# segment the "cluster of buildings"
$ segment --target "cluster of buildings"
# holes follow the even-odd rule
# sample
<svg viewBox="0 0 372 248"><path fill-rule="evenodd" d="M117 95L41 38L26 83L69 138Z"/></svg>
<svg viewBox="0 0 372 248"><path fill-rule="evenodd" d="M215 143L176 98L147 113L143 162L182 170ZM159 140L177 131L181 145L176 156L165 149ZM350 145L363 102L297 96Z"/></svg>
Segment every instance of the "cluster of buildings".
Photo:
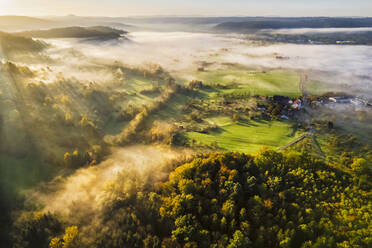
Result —
<svg viewBox="0 0 372 248"><path fill-rule="evenodd" d="M301 99L297 99L293 101L291 100L290 99L288 103L290 104L290 105L292 109L298 110L302 108L303 104L302 100Z"/></svg>
<svg viewBox="0 0 372 248"><path fill-rule="evenodd" d="M291 118L296 116L299 111L303 109L307 105L306 103L311 101L310 105L315 106L322 106L328 104L348 104L353 105L359 107L372 107L372 102L362 97L358 97L345 95L335 96L328 96L312 98L306 98L308 97L302 98L292 99L288 97L282 96L278 96L276 95L271 98L272 103L278 104L281 106L280 111L281 118L287 120ZM265 113L268 110L262 106L257 109Z"/></svg>
<svg viewBox="0 0 372 248"><path fill-rule="evenodd" d="M304 106L304 102L303 100L299 98L295 99L292 99L288 97L282 96L273 96L273 102L279 103L282 107L281 113L282 112L281 118L284 119L288 120L291 115L293 117L296 111L301 110Z"/></svg>

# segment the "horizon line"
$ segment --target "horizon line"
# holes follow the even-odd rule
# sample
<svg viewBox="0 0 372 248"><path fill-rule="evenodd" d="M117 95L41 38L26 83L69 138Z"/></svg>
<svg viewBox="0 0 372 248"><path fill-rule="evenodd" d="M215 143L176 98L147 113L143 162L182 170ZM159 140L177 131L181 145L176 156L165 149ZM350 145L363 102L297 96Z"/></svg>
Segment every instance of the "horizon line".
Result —
<svg viewBox="0 0 372 248"><path fill-rule="evenodd" d="M221 17L219 18L244 17L248 17L246 18L252 17L275 18L372 18L372 16L362 16L352 15L348 16L342 15L338 16L312 15L306 16L302 15L298 16L274 15L138 15L116 16L112 16L78 15L73 14L59 15L30 15L8 14L1 14L0 17L30 17L35 18L58 17L72 17L95 18L149 18L154 17L161 18L168 17L173 18L171 17L188 18L196 17L205 18L216 18Z"/></svg>

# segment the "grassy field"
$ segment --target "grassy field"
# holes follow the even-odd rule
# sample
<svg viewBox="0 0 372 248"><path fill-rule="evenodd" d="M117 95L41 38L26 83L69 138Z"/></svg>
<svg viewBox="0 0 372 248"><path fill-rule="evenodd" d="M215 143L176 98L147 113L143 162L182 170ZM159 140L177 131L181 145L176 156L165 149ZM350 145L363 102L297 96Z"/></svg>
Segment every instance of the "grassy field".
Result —
<svg viewBox="0 0 372 248"><path fill-rule="evenodd" d="M285 145L294 139L300 136L300 132L296 132L291 126L290 122L276 121L252 121L233 123L228 117L219 117L215 118L210 118L209 121L219 126L218 130L206 134L195 132L191 132L187 133L187 137L191 140L193 139L198 143L209 145L216 141L221 150L245 152L253 154L257 153L262 147L278 148Z"/></svg>
<svg viewBox="0 0 372 248"><path fill-rule="evenodd" d="M183 116L182 112L182 108L187 104L187 102L190 98L186 96L181 94L177 94L167 103L165 107L153 114L150 119L152 121L157 120L164 121L168 121L170 122L175 121Z"/></svg>
<svg viewBox="0 0 372 248"><path fill-rule="evenodd" d="M254 72L246 70L221 70L217 71L198 72L195 76L206 84L218 84L227 85L236 84L238 87L220 91L224 93L241 92L248 92L252 95L266 95L264 96L280 95L294 97L301 95L299 87L300 76L292 71L274 70L266 72Z"/></svg>
<svg viewBox="0 0 372 248"><path fill-rule="evenodd" d="M315 81L310 81L306 82L306 90L309 94L314 95L321 95L327 92L328 92L332 91L329 89L331 89L330 85L323 82Z"/></svg>

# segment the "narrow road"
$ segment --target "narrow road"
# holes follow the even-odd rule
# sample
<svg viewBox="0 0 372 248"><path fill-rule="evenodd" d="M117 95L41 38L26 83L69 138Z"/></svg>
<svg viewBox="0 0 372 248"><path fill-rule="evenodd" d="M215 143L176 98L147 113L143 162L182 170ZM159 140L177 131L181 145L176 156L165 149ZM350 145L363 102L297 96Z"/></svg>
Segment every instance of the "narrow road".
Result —
<svg viewBox="0 0 372 248"><path fill-rule="evenodd" d="M278 149L280 151L281 151L285 150L291 146L292 146L298 143L313 133L309 132L305 134L295 140L284 146Z"/></svg>
<svg viewBox="0 0 372 248"><path fill-rule="evenodd" d="M308 132L295 140L280 148L277 150L281 151L285 150L290 147L298 143L307 137L313 135L313 133L316 131L312 128L314 127L311 127L310 122L311 117L307 114L309 113L303 113L303 115L306 115L306 119L310 128ZM307 91L306 90L306 83L308 80L308 76L302 71L300 71L300 79L299 86L302 96L302 103L303 107L306 107L308 104L306 98L308 95Z"/></svg>
<svg viewBox="0 0 372 248"><path fill-rule="evenodd" d="M306 83L308 80L308 76L304 72L300 72L300 81L299 85L303 100L303 105L306 106L307 104L306 97L309 95L306 90Z"/></svg>

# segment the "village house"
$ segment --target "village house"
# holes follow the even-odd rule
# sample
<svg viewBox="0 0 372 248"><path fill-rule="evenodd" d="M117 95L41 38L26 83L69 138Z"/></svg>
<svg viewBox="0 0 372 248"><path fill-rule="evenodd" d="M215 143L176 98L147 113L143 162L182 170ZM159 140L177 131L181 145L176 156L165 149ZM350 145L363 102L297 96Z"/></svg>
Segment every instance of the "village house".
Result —
<svg viewBox="0 0 372 248"><path fill-rule="evenodd" d="M329 101L331 102L338 103L350 103L350 99L349 97L341 96L339 97L329 97Z"/></svg>

